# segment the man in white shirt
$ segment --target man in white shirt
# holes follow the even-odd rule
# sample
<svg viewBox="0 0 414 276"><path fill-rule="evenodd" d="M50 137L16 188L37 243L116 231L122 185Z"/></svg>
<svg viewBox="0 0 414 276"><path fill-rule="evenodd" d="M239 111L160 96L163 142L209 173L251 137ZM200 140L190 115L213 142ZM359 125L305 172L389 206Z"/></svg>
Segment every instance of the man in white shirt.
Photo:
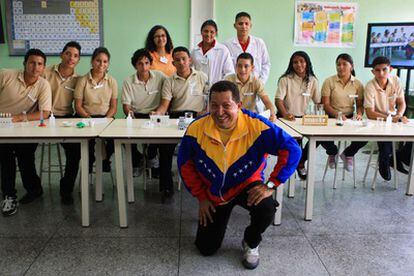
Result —
<svg viewBox="0 0 414 276"><path fill-rule="evenodd" d="M241 12L236 15L235 20L234 27L237 32L237 37L231 39L224 43L229 50L234 66L236 66L237 57L244 52L250 53L254 57L255 65L254 73L265 85L269 76L271 64L270 65L270 60L266 45L262 39L250 35L250 30L252 26L251 17L247 12Z"/></svg>

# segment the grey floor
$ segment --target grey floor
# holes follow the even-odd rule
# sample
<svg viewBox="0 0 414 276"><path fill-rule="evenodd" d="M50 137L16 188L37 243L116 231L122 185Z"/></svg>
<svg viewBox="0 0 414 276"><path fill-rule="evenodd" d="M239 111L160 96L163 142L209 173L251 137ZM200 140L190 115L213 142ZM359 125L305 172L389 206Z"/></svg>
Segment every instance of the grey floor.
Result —
<svg viewBox="0 0 414 276"><path fill-rule="evenodd" d="M326 158L324 152L318 149L318 168L313 219L310 223L303 220L305 192L301 182L297 181L295 198L284 198L282 225L270 227L265 233L260 249L260 266L254 271L247 271L242 268L240 246L243 230L248 223L247 211L236 207L231 218L223 245L217 254L211 257L200 257L193 244L197 221L197 202L187 191L177 192L171 205L160 205L160 195L157 191L157 181L152 182L147 191L142 191L142 178L135 178L136 203L127 205L129 228L123 229L118 228L117 199L108 173L104 175L105 193L104 202L95 203L91 195L91 227L85 228L80 227L80 204L77 188L74 207L61 206L58 194L58 175L52 176L52 184L48 185L46 175L43 184L45 193L42 199L27 205L20 206L18 213L12 217L0 217L0 275L220 275L414 275L414 198L405 196L406 176L399 174L400 187L395 191L393 185L378 178L376 191L372 191L368 184L365 188L361 182L367 158L367 154L357 153L357 171L358 189L353 188L351 174L347 174L345 181L339 180L337 190L332 189L333 170L329 170L325 183L320 182ZM20 197L23 193L20 181L17 185Z"/></svg>

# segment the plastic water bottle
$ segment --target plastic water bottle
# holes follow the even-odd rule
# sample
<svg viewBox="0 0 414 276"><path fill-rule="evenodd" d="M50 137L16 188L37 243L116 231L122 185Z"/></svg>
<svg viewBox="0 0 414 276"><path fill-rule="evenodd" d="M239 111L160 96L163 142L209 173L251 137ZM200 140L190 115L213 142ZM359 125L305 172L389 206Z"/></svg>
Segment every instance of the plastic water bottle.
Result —
<svg viewBox="0 0 414 276"><path fill-rule="evenodd" d="M56 125L56 120L54 115L52 111L51 114L49 118L49 126L51 127L55 127Z"/></svg>
<svg viewBox="0 0 414 276"><path fill-rule="evenodd" d="M131 114L132 112L131 110L128 114L127 118L126 119L127 128L132 128L132 118Z"/></svg>

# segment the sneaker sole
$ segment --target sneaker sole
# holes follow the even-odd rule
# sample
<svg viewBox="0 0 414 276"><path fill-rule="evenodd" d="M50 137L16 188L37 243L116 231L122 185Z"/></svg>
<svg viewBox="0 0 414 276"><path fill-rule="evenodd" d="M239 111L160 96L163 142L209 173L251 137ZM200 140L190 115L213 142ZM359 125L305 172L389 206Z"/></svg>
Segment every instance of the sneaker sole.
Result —
<svg viewBox="0 0 414 276"><path fill-rule="evenodd" d="M247 269L253 270L254 269L259 265L259 261L256 262L258 263L253 264L249 263L245 260L242 261L243 266Z"/></svg>

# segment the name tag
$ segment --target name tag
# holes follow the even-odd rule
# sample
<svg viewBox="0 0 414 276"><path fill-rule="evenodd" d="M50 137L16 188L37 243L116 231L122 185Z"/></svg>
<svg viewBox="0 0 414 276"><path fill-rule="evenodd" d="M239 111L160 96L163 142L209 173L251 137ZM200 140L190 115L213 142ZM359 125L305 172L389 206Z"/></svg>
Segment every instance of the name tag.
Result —
<svg viewBox="0 0 414 276"><path fill-rule="evenodd" d="M358 98L358 95L356 94L352 94L354 95L349 95L349 98L356 99L354 98Z"/></svg>
<svg viewBox="0 0 414 276"><path fill-rule="evenodd" d="M208 64L208 58L206 57L202 57L200 61L201 64L206 65Z"/></svg>
<svg viewBox="0 0 414 276"><path fill-rule="evenodd" d="M163 57L160 57L160 62L166 64L168 62L168 58L165 57L165 56L161 56Z"/></svg>
<svg viewBox="0 0 414 276"><path fill-rule="evenodd" d="M311 96L311 94L307 92L303 93L302 92L302 96L309 97Z"/></svg>
<svg viewBox="0 0 414 276"><path fill-rule="evenodd" d="M159 90L154 90L152 91L148 91L147 94L150 95L154 94L159 93Z"/></svg>
<svg viewBox="0 0 414 276"><path fill-rule="evenodd" d="M252 92L248 92L243 94L245 95L243 96L254 96L254 93Z"/></svg>
<svg viewBox="0 0 414 276"><path fill-rule="evenodd" d="M64 88L68 90L73 92L74 90L75 92L75 89L67 86L64 86Z"/></svg>
<svg viewBox="0 0 414 276"><path fill-rule="evenodd" d="M99 84L95 86L93 86L93 89L98 89L103 87L105 85L103 84Z"/></svg>

